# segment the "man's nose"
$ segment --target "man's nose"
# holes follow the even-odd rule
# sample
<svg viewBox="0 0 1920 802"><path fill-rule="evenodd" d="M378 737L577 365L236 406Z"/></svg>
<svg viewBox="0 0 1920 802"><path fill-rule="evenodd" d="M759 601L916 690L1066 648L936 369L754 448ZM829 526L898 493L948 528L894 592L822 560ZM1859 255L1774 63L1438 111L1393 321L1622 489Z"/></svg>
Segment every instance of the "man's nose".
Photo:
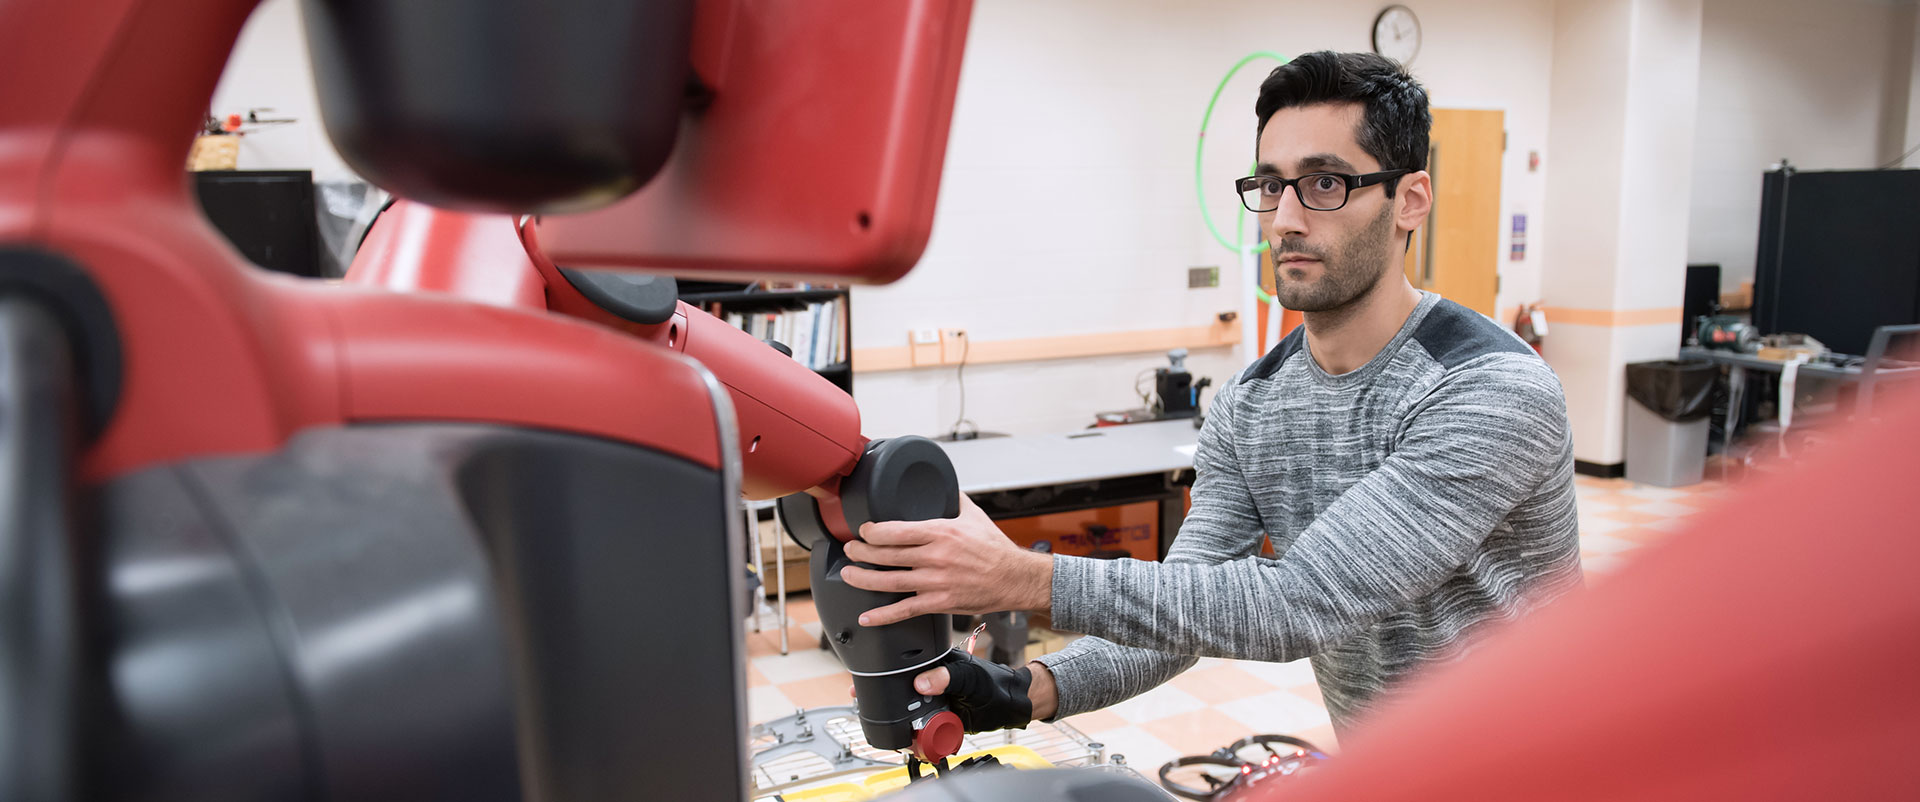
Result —
<svg viewBox="0 0 1920 802"><path fill-rule="evenodd" d="M1300 203L1297 187L1283 187L1278 199L1275 211L1268 213L1267 232L1269 242L1279 242L1290 236L1305 236L1308 232L1307 209Z"/></svg>

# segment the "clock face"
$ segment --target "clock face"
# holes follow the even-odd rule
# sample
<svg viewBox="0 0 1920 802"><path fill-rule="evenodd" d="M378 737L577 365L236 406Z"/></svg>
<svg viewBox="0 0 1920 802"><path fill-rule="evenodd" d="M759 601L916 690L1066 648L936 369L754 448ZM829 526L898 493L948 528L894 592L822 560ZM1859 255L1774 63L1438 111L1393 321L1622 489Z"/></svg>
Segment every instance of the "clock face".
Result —
<svg viewBox="0 0 1920 802"><path fill-rule="evenodd" d="M1373 49L1377 53L1407 66L1419 52L1421 41L1421 30L1418 20L1410 9L1401 5L1394 5L1383 10L1375 20L1372 36Z"/></svg>

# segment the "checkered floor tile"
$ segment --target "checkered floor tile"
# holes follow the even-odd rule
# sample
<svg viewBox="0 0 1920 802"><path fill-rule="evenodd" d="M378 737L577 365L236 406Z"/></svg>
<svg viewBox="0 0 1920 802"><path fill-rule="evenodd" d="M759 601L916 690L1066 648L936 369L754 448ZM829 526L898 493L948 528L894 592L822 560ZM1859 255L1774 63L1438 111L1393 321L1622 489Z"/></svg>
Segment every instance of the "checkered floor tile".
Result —
<svg viewBox="0 0 1920 802"><path fill-rule="evenodd" d="M1254 733L1294 734L1331 750L1338 745L1307 661L1283 664L1209 658L1168 684L1108 709L1073 717L1067 721L1148 772L1176 756L1207 751ZM1634 559L1635 552L1687 528L1688 519L1725 501L1730 486L1716 480L1673 489L1582 476L1576 479L1582 539L1582 556L1589 584L1600 583ZM748 630L749 719L758 722L791 714L796 708L847 703L850 678L830 654L817 648L821 625L806 593L789 596L788 654L779 653L779 633L770 606L763 615L761 631Z"/></svg>

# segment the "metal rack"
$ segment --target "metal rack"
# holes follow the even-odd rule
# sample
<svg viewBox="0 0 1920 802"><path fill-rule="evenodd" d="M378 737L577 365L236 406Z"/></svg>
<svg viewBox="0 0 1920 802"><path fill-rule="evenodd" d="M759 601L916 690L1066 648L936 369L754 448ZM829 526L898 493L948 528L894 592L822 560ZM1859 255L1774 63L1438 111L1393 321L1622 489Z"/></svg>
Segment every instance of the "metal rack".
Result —
<svg viewBox="0 0 1920 802"><path fill-rule="evenodd" d="M784 546L787 537L776 515L774 519L775 575L774 586L777 626L779 634L779 652L782 656L789 654L786 573ZM764 584L767 580L761 554L762 544L758 516L760 510L773 508L774 501L743 501L742 505L754 570ZM757 593L753 602L752 627L754 632L762 632L764 599Z"/></svg>
<svg viewBox="0 0 1920 802"><path fill-rule="evenodd" d="M872 747L864 738L853 706L836 706L798 710L794 715L753 726L750 733L752 791L756 800L769 800L781 793L870 773L897 768L905 764L905 754ZM1023 745L1057 767L1095 767L1132 773L1121 758L1110 762L1104 746L1066 723L1033 722L1028 728L966 735L960 754L1006 745Z"/></svg>

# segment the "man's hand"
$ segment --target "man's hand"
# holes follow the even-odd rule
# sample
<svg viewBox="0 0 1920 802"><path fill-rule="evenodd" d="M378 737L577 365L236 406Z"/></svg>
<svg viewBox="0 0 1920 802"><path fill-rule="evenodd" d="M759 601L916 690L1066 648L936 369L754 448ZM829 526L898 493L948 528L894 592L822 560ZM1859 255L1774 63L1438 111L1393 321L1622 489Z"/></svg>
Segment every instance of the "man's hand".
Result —
<svg viewBox="0 0 1920 802"><path fill-rule="evenodd" d="M978 732L1004 728L1020 728L1035 720L1044 720L1053 717L1057 710L1057 691L1051 670L1041 662L1031 661L1018 672L955 651L945 664L922 673L915 678L915 691L927 696L948 696L967 732ZM967 681L956 686L950 666L963 670ZM1019 697L1016 676L1027 681L1023 699Z"/></svg>
<svg viewBox="0 0 1920 802"><path fill-rule="evenodd" d="M1031 673L1031 680L1026 692L1030 705L1028 721L1050 719L1057 710L1057 694L1054 679L1049 668L1038 661L1029 661L1024 668ZM950 691L959 697L958 704L970 702L982 703L968 693L962 693L962 689L951 688L952 676L949 666L943 665L922 673L915 678L915 690L924 695L947 695ZM1025 722L1011 726L1025 726ZM964 690L972 691L971 687Z"/></svg>
<svg viewBox="0 0 1920 802"><path fill-rule="evenodd" d="M868 590L914 593L918 595L862 614L860 625L879 626L930 613L975 614L1013 610L1049 610L1052 586L1052 556L1023 550L1009 540L976 504L963 494L958 518L911 522L881 522L864 524L859 533L862 540L846 544L846 554L857 562L901 567L907 570L881 571L849 566L840 575L851 585Z"/></svg>

